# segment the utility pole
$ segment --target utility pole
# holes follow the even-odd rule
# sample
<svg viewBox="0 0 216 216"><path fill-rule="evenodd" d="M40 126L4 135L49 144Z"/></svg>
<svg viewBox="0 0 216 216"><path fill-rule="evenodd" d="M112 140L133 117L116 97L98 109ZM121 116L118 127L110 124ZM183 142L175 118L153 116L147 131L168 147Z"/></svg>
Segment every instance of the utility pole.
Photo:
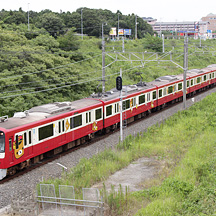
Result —
<svg viewBox="0 0 216 216"><path fill-rule="evenodd" d="M186 107L186 94L187 86L186 75L188 68L188 39L187 32L184 39L184 72L183 79L184 77L183 85L184 89L183 87L183 109L187 108Z"/></svg>
<svg viewBox="0 0 216 216"><path fill-rule="evenodd" d="M135 39L137 39L137 14L135 17Z"/></svg>
<svg viewBox="0 0 216 216"><path fill-rule="evenodd" d="M104 32L103 34L104 28L103 30L104 23L102 23L102 94L106 93L105 92L105 45L104 36Z"/></svg>
<svg viewBox="0 0 216 216"><path fill-rule="evenodd" d="M29 4L31 3L28 3L28 32L29 30Z"/></svg>
<svg viewBox="0 0 216 216"><path fill-rule="evenodd" d="M118 41L119 39L119 12L118 14Z"/></svg>
<svg viewBox="0 0 216 216"><path fill-rule="evenodd" d="M124 35L122 38L122 52L124 53L125 52L124 45Z"/></svg>
<svg viewBox="0 0 216 216"><path fill-rule="evenodd" d="M82 41L83 39L83 18L82 13L83 9L81 7L81 31Z"/></svg>
<svg viewBox="0 0 216 216"><path fill-rule="evenodd" d="M162 39L163 47L162 45L163 49L163 54L164 52L164 34L162 34Z"/></svg>

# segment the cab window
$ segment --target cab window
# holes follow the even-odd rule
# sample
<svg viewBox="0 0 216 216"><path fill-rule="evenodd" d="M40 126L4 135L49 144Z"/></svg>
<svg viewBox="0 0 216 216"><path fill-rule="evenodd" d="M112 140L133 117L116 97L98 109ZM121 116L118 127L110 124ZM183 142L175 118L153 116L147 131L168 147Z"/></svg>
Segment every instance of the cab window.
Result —
<svg viewBox="0 0 216 216"><path fill-rule="evenodd" d="M5 151L5 137L4 133L0 131L0 153L4 153Z"/></svg>

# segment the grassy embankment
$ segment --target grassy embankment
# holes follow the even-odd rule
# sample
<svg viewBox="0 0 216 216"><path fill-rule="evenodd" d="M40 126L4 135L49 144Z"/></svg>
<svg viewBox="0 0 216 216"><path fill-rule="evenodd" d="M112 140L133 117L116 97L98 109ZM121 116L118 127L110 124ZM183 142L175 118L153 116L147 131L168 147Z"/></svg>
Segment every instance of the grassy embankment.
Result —
<svg viewBox="0 0 216 216"><path fill-rule="evenodd" d="M184 112L179 112L162 124L151 127L145 132L134 137L130 136L114 150L108 149L88 160L83 158L78 165L69 172L63 174L61 179L49 179L43 183L52 183L56 186L61 185L74 185L77 194L84 187L90 187L97 182L103 181L110 175L116 171L126 166L135 160L141 157L155 157L165 164L164 168L155 180L147 183L142 191L123 194L121 189L118 193L113 191L110 195L103 191L105 201L109 206L108 215L132 215L136 213L137 216L144 215L212 215L216 214L216 135L215 131L216 121L216 95L213 94Z"/></svg>

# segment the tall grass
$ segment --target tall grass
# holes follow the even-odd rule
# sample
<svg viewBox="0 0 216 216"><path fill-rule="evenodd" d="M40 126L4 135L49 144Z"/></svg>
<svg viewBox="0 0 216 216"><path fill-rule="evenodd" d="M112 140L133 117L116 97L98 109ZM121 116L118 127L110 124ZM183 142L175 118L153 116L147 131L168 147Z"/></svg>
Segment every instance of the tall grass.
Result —
<svg viewBox="0 0 216 216"><path fill-rule="evenodd" d="M64 172L61 179L49 179L44 183L52 183L56 185L74 185L77 194L81 194L82 187L89 187L98 182L105 181L110 175L126 166L136 159L144 156L151 157L155 157L165 165L164 169L156 181L151 183L150 187L138 192L123 194L124 193L111 191L108 195L104 190L103 192L105 199L110 208L108 212L112 215L124 215L126 211L131 214L144 203L145 207L139 210L135 215L213 215L216 211L216 135L215 131L216 121L216 94L212 94L187 110L177 113L162 124L153 126L143 133L135 136L128 136L123 142L118 144L115 150L108 149L89 159L84 158L80 160L79 164L69 172Z"/></svg>

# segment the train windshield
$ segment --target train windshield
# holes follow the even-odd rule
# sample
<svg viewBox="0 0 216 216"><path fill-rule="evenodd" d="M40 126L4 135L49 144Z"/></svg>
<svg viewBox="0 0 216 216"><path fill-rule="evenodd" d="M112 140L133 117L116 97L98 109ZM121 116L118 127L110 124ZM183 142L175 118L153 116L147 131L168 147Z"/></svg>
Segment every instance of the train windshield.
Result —
<svg viewBox="0 0 216 216"><path fill-rule="evenodd" d="M0 153L4 153L5 151L5 136L3 132L1 130L0 133Z"/></svg>

